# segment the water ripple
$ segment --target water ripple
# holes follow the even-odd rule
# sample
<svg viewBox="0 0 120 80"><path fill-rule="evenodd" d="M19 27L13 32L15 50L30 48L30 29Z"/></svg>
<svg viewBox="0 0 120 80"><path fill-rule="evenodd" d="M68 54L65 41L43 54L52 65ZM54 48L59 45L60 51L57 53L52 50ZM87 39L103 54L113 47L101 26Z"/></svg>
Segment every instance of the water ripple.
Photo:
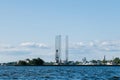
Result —
<svg viewBox="0 0 120 80"><path fill-rule="evenodd" d="M0 67L0 80L120 80L120 67L96 67L98 66L94 67L89 67L85 66L87 67L73 66L75 67L61 66L62 67L58 66L59 67L55 66L47 66L43 67L45 66L39 67L9 67L5 66L7 67Z"/></svg>

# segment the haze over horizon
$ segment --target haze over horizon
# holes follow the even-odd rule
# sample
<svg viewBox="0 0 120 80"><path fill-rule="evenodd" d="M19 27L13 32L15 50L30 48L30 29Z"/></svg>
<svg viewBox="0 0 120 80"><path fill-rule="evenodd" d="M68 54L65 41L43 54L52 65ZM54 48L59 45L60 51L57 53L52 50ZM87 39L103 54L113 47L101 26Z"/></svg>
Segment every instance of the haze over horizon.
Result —
<svg viewBox="0 0 120 80"><path fill-rule="evenodd" d="M15 61L24 59L29 58L34 58L39 57L46 61L55 61L54 56L55 58L55 36L58 35L62 35L63 48L62 52L63 56L62 56L64 60L64 39L65 35L69 35L69 59L74 61L79 60L81 61L83 57L87 57L88 60L95 59L103 59L104 55L106 55L108 59L112 59L114 57L120 57L120 22L120 4L119 6L120 1L118 0L112 1L114 0L84 0L74 0L76 1L70 0L33 0L1 0L0 3L0 62L4 62Z"/></svg>

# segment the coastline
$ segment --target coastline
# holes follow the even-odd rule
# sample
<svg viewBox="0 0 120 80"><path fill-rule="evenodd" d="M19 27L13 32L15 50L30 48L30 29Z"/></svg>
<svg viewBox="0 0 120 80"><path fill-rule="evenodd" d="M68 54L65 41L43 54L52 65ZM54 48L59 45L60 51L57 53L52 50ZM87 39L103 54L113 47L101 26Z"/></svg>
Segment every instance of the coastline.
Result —
<svg viewBox="0 0 120 80"><path fill-rule="evenodd" d="M78 66L83 67L81 66L86 67L97 67L95 66L100 67L106 66L109 67L115 66L118 67L116 66L120 67L120 65L45 65L33 66L27 65L30 67L38 67L42 66L45 67L49 66L53 66L58 67L56 66L62 67L67 66L68 67L72 67L70 66L74 67L77 66L80 67ZM18 67L20 66L18 65L13 65ZM28 66L24 66L22 67L26 67Z"/></svg>

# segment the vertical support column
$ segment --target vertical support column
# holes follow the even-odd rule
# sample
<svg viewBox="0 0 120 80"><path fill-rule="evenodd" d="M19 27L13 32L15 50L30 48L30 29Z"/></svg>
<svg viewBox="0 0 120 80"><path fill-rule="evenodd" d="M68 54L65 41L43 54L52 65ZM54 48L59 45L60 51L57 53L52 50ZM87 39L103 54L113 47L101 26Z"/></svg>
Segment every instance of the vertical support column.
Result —
<svg viewBox="0 0 120 80"><path fill-rule="evenodd" d="M61 35L57 35L59 36L56 36L55 43L55 55L56 53L55 57L56 63L60 64L61 62Z"/></svg>
<svg viewBox="0 0 120 80"><path fill-rule="evenodd" d="M68 52L69 54L68 49L69 44L68 46L69 42L69 39L67 35L66 38L66 43L65 41L66 45L66 63L68 63Z"/></svg>

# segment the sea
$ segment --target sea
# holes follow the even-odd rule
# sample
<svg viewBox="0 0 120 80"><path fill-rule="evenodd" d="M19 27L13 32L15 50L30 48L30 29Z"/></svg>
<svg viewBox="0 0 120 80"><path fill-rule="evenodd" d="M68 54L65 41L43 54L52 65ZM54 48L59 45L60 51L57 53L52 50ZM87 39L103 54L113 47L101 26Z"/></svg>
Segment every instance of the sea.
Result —
<svg viewBox="0 0 120 80"><path fill-rule="evenodd" d="M120 80L120 66L1 66L0 69L0 80Z"/></svg>

